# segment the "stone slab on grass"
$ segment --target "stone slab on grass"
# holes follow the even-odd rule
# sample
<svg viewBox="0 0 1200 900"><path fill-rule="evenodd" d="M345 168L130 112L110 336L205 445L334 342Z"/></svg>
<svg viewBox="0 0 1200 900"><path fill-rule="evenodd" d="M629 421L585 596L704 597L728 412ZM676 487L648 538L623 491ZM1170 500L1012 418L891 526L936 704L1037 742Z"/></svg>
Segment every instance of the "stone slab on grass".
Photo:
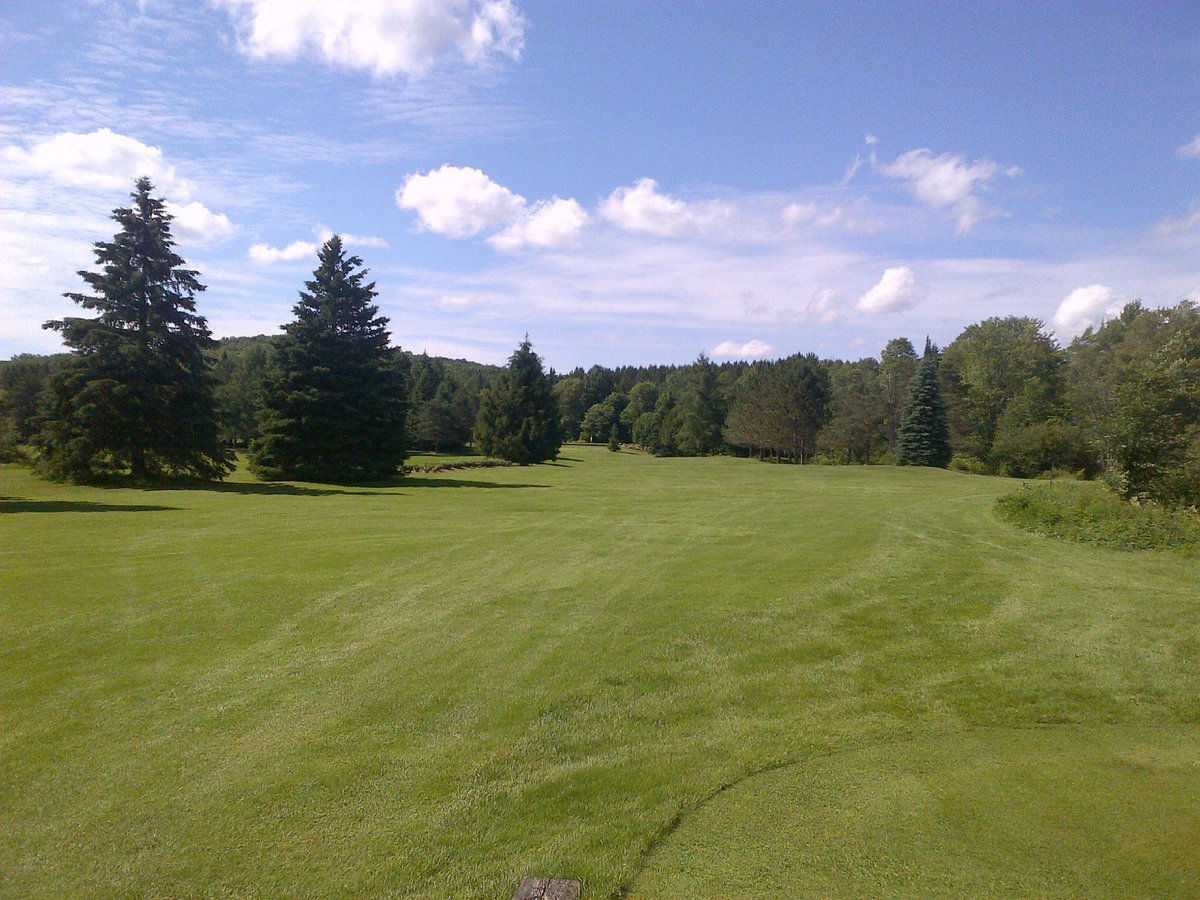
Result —
<svg viewBox="0 0 1200 900"><path fill-rule="evenodd" d="M578 900L581 887L580 881L567 879L526 876L522 880L511 900Z"/></svg>

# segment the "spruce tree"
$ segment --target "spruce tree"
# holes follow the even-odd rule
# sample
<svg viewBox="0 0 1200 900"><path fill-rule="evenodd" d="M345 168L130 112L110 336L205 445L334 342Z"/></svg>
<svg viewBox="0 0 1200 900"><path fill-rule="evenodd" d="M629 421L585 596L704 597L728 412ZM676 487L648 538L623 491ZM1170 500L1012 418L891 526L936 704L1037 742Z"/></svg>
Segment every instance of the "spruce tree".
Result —
<svg viewBox="0 0 1200 900"><path fill-rule="evenodd" d="M140 481L185 477L220 479L232 469L232 455L220 445L211 365L204 351L213 342L205 319L196 313L194 297L205 288L176 252L163 199L152 197L153 185L145 176L136 181L132 207L115 209L111 217L122 227L112 240L93 244L99 271L78 272L93 292L65 294L82 307L99 312L95 318L74 317L47 322L44 327L58 331L75 353L48 382L35 443L40 450L39 467L51 477L79 481L126 475Z"/></svg>
<svg viewBox="0 0 1200 900"><path fill-rule="evenodd" d="M912 388L909 401L902 418L897 438L897 464L903 465L946 467L951 457L947 419L938 377L938 353L927 337L925 351L913 378Z"/></svg>
<svg viewBox="0 0 1200 900"><path fill-rule="evenodd" d="M284 326L265 379L263 418L259 436L250 446L251 469L261 478L329 482L377 481L394 476L405 458L405 406L402 371L389 343L386 318L379 317L374 283L364 283L367 272L357 256L346 257L340 237L333 235L318 252L318 266L293 310L296 319Z"/></svg>
<svg viewBox="0 0 1200 900"><path fill-rule="evenodd" d="M476 425L476 439L482 453L523 465L556 459L562 442L558 409L549 380L543 370L541 360L532 350L527 336L510 358L508 367L482 395Z"/></svg>

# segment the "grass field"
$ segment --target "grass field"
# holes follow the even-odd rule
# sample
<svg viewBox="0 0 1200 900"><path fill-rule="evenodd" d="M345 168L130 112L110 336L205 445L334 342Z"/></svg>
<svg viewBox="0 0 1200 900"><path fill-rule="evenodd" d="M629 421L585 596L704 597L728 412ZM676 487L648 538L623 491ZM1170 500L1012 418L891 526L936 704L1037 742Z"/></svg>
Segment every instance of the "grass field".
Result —
<svg viewBox="0 0 1200 900"><path fill-rule="evenodd" d="M236 482L209 490L95 489L46 484L11 466L0 472L0 896L333 896L510 897L522 874L582 878L587 898L876 895L1200 896L1200 562L1177 554L1126 552L1041 538L996 520L992 503L1014 483L941 471L773 465L726 458L673 460L571 446L557 465L439 472L380 489Z"/></svg>

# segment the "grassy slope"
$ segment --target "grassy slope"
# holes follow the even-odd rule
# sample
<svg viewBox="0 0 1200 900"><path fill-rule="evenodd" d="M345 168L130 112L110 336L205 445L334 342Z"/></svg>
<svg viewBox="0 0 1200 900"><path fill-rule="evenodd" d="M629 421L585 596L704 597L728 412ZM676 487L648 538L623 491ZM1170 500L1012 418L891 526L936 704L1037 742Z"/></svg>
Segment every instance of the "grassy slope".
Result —
<svg viewBox="0 0 1200 900"><path fill-rule="evenodd" d="M729 459L663 460L573 446L562 466L476 470L418 477L391 489L235 485L226 490L141 492L44 485L18 469L0 469L0 504L0 860L0 894L394 894L508 897L523 873L580 876L594 898L634 883L650 848L680 813L691 814L717 789L764 768L977 727L1075 723L1171 726L1200 719L1200 614L1194 561L1047 541L995 521L990 505L1012 483L934 471L773 466ZM649 857L648 881L667 870L672 838Z"/></svg>

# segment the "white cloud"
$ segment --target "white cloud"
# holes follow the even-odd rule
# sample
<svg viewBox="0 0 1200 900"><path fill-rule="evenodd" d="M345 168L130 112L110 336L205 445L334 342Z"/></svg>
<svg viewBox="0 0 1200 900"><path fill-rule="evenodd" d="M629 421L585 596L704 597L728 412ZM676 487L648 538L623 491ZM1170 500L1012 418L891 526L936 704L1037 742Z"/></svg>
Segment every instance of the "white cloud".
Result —
<svg viewBox="0 0 1200 900"><path fill-rule="evenodd" d="M784 222L790 227L801 225L813 225L824 228L842 225L849 230L857 229L857 223L847 215L846 211L842 206L822 207L813 201L802 203L791 203L785 207L782 214Z"/></svg>
<svg viewBox="0 0 1200 900"><path fill-rule="evenodd" d="M129 189L138 177L149 176L157 189L180 200L187 200L195 188L191 183L177 176L175 167L167 163L160 148L145 144L131 137L102 128L86 134L64 132L24 148L13 146L4 148L2 156L12 174L44 178L66 185L100 191Z"/></svg>
<svg viewBox="0 0 1200 900"><path fill-rule="evenodd" d="M773 348L765 342L755 339L743 344L738 344L733 341L725 341L719 344L711 350L711 356L718 358L747 359L757 359L765 357L773 352Z"/></svg>
<svg viewBox="0 0 1200 900"><path fill-rule="evenodd" d="M235 229L225 213L215 213L199 202L190 199L196 186L177 174L176 167L167 162L161 149L104 127L89 133L64 132L24 147L7 146L0 153L10 174L31 183L51 183L68 188L105 193L132 189L136 178L148 176L154 184L154 193L175 198L165 204L167 212L174 217L175 236L180 240L213 243L230 237Z"/></svg>
<svg viewBox="0 0 1200 900"><path fill-rule="evenodd" d="M248 252L249 258L257 263L270 264L280 261L293 261L306 258L314 257L318 249L318 243L297 240L282 248L273 247L265 243L258 243L251 246Z"/></svg>
<svg viewBox="0 0 1200 900"><path fill-rule="evenodd" d="M1101 319L1112 317L1119 313L1122 306L1122 301L1111 288L1101 284L1094 284L1084 287L1076 288L1062 301L1053 317L1056 334L1061 338L1074 337L1088 328L1098 325Z"/></svg>
<svg viewBox="0 0 1200 900"><path fill-rule="evenodd" d="M234 228L225 214L215 214L200 203L193 201L185 205L180 205L168 202L164 206L173 219L172 229L175 237L182 241L194 241L202 243L214 243L232 236Z"/></svg>
<svg viewBox="0 0 1200 900"><path fill-rule="evenodd" d="M513 251L528 247L547 249L578 245L580 233L590 218L587 213L575 199L561 199L556 197L550 201L539 202L503 231L487 239L489 243L498 250Z"/></svg>
<svg viewBox="0 0 1200 900"><path fill-rule="evenodd" d="M418 76L439 64L457 59L479 65L499 55L519 60L523 47L525 20L511 0L299 0L209 0L214 5L226 10L234 23L242 50L253 58L292 60L311 55L336 68L368 71L378 78L399 74Z"/></svg>
<svg viewBox="0 0 1200 900"><path fill-rule="evenodd" d="M729 204L716 201L701 203L688 203L659 192L657 182L650 178L642 178L633 185L617 189L600 204L600 215L627 231L663 237L675 236L701 231L731 216L733 210Z"/></svg>
<svg viewBox="0 0 1200 900"><path fill-rule="evenodd" d="M833 289L822 289L817 292L807 307L807 314L814 319L826 323L831 323L840 318L841 312L839 305L840 293Z"/></svg>
<svg viewBox="0 0 1200 900"><path fill-rule="evenodd" d="M340 237L342 244L346 247L361 247L381 249L389 248L389 243L381 237L356 235L348 232L335 232L330 229L321 227L313 229L319 243L323 244L336 234Z"/></svg>
<svg viewBox="0 0 1200 900"><path fill-rule="evenodd" d="M1186 158L1200 158L1200 134L1197 134L1191 141L1184 145L1177 148L1177 155Z"/></svg>
<svg viewBox="0 0 1200 900"><path fill-rule="evenodd" d="M858 310L869 313L891 313L909 309L920 303L921 297L913 270L906 266L886 268L879 282L859 298L856 304Z"/></svg>
<svg viewBox="0 0 1200 900"><path fill-rule="evenodd" d="M1187 214L1181 218L1169 217L1161 221L1156 227L1157 234L1168 235L1191 231L1200 228L1200 203L1192 203Z"/></svg>
<svg viewBox="0 0 1200 900"><path fill-rule="evenodd" d="M398 207L416 211L422 228L452 238L471 237L485 231L502 230L488 238L488 243L499 250L509 252L527 248L550 249L577 245L580 233L589 220L589 215L576 200L558 198L529 204L524 197L496 183L479 169L446 165L425 174L410 173L395 194Z"/></svg>
<svg viewBox="0 0 1200 900"><path fill-rule="evenodd" d="M956 234L968 233L980 220L996 215L995 211L987 208L978 194L997 175L1002 173L1011 178L1021 174L1019 167L1003 167L993 160L981 159L968 164L962 156L946 153L936 156L928 149L917 149L904 153L890 164L876 164L878 171L887 177L905 181L920 202L933 209L950 209L957 218Z"/></svg>
<svg viewBox="0 0 1200 900"><path fill-rule="evenodd" d="M362 247L384 249L389 247L388 241L380 237L356 235L344 232L336 232L324 227L313 228L313 233L316 237L316 241L297 240L282 248L277 248L265 243L258 243L251 246L248 252L249 258L258 263L269 264L280 261L292 261L314 257L320 248L325 243L336 233L346 248Z"/></svg>
<svg viewBox="0 0 1200 900"><path fill-rule="evenodd" d="M452 238L470 237L488 229L504 227L514 222L525 211L525 199L493 181L479 169L445 165L426 174L410 174L396 193L396 203L402 209L415 210L424 229Z"/></svg>

